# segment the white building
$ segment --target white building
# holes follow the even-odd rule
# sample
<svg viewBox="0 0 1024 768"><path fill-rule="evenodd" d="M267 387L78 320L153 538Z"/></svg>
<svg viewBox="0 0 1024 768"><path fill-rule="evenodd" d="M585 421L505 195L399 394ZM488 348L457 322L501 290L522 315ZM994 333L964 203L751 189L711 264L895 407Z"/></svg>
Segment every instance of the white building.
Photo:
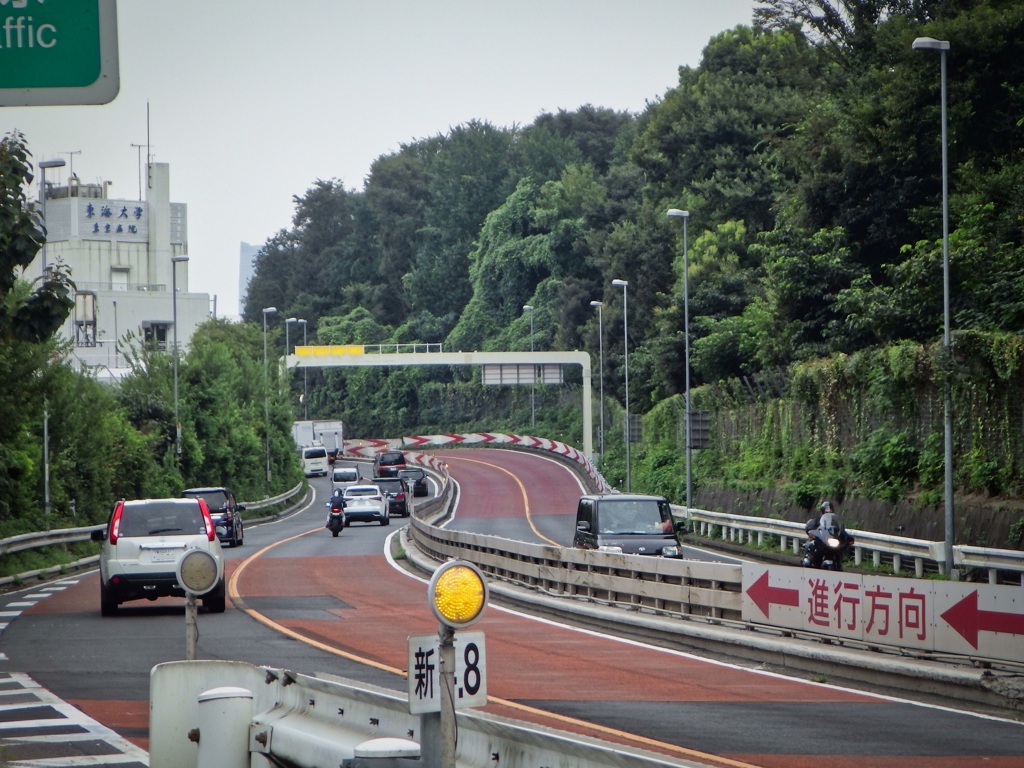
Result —
<svg viewBox="0 0 1024 768"><path fill-rule="evenodd" d="M174 341L174 315L178 320L177 341L183 353L196 327L210 317L210 295L188 292L187 205L170 202L168 164L150 163L145 201L107 198L107 184L80 184L73 176L65 187L47 184L45 210L48 238L44 254L40 254L29 268L26 277L42 274L44 256L48 265L60 261L69 266L76 286L75 309L61 333L74 343L73 355L80 365L98 368L98 379L116 379L126 371L124 357L114 346L128 334L156 343L159 348L171 349ZM177 302L171 289L177 284Z"/></svg>

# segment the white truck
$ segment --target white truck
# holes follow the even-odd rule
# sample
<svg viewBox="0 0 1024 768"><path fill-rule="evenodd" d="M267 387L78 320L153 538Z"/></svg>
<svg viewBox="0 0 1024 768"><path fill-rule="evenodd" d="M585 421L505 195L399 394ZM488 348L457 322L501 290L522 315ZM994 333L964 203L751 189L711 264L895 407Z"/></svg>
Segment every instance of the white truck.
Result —
<svg viewBox="0 0 1024 768"><path fill-rule="evenodd" d="M318 444L323 445L329 450L341 451L344 441L344 431L343 422L339 420L331 421L318 421L308 420L293 422L293 437L297 450L301 451L302 447Z"/></svg>

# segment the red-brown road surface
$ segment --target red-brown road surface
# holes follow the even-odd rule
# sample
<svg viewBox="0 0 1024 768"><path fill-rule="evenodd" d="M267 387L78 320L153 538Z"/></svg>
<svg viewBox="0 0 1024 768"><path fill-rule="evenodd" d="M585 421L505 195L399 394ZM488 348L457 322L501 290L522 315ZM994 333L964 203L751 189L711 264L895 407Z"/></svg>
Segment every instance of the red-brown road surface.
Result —
<svg viewBox="0 0 1024 768"><path fill-rule="evenodd" d="M763 673L531 619L491 605L473 629L487 633L488 711L713 765L776 768L950 768L1024 766L1024 725L932 708ZM392 564L381 554L303 555L310 536L324 533L318 526L231 562L232 611L245 610L257 621L336 654L348 655L400 674L406 667L407 635L436 633L437 624L427 606L426 583ZM521 538L539 541L559 534L564 542L580 490L572 476L557 464L522 452L461 450L441 452L462 489L461 503L450 527L484 531L518 530ZM74 702L93 717L123 732L142 729L136 741L145 747L146 702L79 700ZM77 610L99 611L95 580L87 580L88 603ZM72 589L45 610L69 610ZM360 535L359 529L349 528L343 537Z"/></svg>

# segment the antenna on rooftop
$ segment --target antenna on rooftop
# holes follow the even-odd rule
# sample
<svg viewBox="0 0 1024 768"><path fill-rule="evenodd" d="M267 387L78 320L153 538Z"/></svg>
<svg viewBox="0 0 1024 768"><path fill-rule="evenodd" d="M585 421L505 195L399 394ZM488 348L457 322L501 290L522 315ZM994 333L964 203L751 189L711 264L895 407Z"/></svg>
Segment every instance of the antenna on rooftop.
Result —
<svg viewBox="0 0 1024 768"><path fill-rule="evenodd" d="M69 178L74 178L73 163L73 156L77 154L81 154L81 150L76 151L65 151L58 154L68 155L69 159Z"/></svg>

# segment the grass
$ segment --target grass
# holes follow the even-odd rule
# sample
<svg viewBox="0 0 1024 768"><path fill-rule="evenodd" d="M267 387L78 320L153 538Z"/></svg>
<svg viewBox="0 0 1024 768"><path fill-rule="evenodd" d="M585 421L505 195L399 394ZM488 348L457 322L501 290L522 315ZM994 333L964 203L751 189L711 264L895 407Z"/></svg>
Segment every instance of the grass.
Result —
<svg viewBox="0 0 1024 768"><path fill-rule="evenodd" d="M83 542L69 545L58 545L49 547L32 549L5 555L0 562L0 577L14 576L23 573L51 568L55 566L67 566L83 558L99 554L100 544L93 542Z"/></svg>

